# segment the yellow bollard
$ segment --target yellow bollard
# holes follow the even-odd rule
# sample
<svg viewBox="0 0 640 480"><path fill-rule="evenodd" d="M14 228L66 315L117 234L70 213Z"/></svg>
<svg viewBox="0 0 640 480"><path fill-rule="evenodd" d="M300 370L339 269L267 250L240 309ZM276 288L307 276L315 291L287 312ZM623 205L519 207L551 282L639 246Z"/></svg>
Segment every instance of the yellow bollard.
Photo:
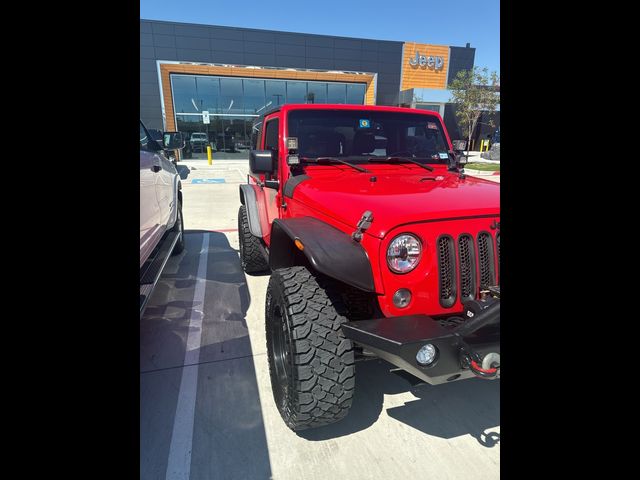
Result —
<svg viewBox="0 0 640 480"><path fill-rule="evenodd" d="M212 150L210 145L208 145L207 148L207 153L208 165L212 165Z"/></svg>

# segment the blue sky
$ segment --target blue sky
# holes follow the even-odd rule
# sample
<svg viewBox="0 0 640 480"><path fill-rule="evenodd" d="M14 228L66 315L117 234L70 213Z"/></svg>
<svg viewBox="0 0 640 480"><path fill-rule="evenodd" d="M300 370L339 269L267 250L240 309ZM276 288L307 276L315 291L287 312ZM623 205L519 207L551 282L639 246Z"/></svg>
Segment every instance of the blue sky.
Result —
<svg viewBox="0 0 640 480"><path fill-rule="evenodd" d="M271 0L140 0L140 18L147 19L241 27L364 38L464 46L468 41L476 50L475 65L500 72L499 0L423 0L414 4L389 0Z"/></svg>

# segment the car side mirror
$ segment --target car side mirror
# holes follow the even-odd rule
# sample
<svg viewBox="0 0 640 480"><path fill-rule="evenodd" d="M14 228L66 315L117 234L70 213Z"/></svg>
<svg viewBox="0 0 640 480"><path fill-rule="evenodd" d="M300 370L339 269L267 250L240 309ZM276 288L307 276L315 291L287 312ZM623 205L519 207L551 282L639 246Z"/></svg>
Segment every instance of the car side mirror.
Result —
<svg viewBox="0 0 640 480"><path fill-rule="evenodd" d="M458 170L462 168L468 163L468 159L464 152L460 150L452 150L448 152L449 156L449 164L448 168L450 171L454 171Z"/></svg>
<svg viewBox="0 0 640 480"><path fill-rule="evenodd" d="M269 174L274 172L274 155L273 151L269 150L251 150L249 157L249 163L250 171L255 174Z"/></svg>
<svg viewBox="0 0 640 480"><path fill-rule="evenodd" d="M163 148L166 150L179 150L184 148L185 144L184 136L182 132L164 132L163 137Z"/></svg>
<svg viewBox="0 0 640 480"><path fill-rule="evenodd" d="M455 151L454 151L457 164L460 165L466 165L468 162L468 157L466 156L464 151L457 150Z"/></svg>
<svg viewBox="0 0 640 480"><path fill-rule="evenodd" d="M457 152L460 151L464 151L466 148L466 140L453 140L452 142L453 150Z"/></svg>

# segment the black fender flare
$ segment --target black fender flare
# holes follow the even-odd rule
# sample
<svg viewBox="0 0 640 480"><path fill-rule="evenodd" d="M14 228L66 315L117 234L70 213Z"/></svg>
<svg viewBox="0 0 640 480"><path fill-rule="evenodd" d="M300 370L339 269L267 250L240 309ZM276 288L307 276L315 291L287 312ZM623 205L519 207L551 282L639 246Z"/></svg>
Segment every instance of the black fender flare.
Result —
<svg viewBox="0 0 640 480"><path fill-rule="evenodd" d="M299 240L303 247L301 252L315 270L323 274L364 291L375 292L375 287L369 258L364 248L347 234L328 224L312 217L299 217L287 219L275 219L272 225L269 253L269 261L271 270L299 265L300 249L294 244L295 240Z"/></svg>
<svg viewBox="0 0 640 480"><path fill-rule="evenodd" d="M258 207L256 194L254 188L251 184L241 184L239 190L241 204L246 206L249 228L251 234L259 238L263 238L259 217Z"/></svg>

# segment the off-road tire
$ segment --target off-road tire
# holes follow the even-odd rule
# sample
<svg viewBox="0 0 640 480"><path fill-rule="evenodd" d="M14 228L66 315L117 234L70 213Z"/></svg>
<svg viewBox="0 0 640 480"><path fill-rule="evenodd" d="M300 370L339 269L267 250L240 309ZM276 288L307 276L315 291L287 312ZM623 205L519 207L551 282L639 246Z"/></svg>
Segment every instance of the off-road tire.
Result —
<svg viewBox="0 0 640 480"><path fill-rule="evenodd" d="M184 249L185 244L184 237L184 228L182 212L182 201L178 200L178 204L177 215L176 221L172 229L172 231L180 233L176 242L171 255L177 255L181 253Z"/></svg>
<svg viewBox="0 0 640 480"><path fill-rule="evenodd" d="M343 314L345 310L338 288L333 281L320 275L316 276L305 267L299 266L275 270L271 275L266 295L266 333L269 367L274 399L281 416L289 428L296 431L323 426L339 421L346 416L351 405L355 384L354 350L352 341L344 337L340 325L347 320Z"/></svg>
<svg viewBox="0 0 640 480"><path fill-rule="evenodd" d="M238 223L239 245L241 263L243 271L247 273L258 273L270 270L266 257L264 249L260 242L259 238L251 234L249 228L247 214L245 205L241 205L238 214Z"/></svg>

